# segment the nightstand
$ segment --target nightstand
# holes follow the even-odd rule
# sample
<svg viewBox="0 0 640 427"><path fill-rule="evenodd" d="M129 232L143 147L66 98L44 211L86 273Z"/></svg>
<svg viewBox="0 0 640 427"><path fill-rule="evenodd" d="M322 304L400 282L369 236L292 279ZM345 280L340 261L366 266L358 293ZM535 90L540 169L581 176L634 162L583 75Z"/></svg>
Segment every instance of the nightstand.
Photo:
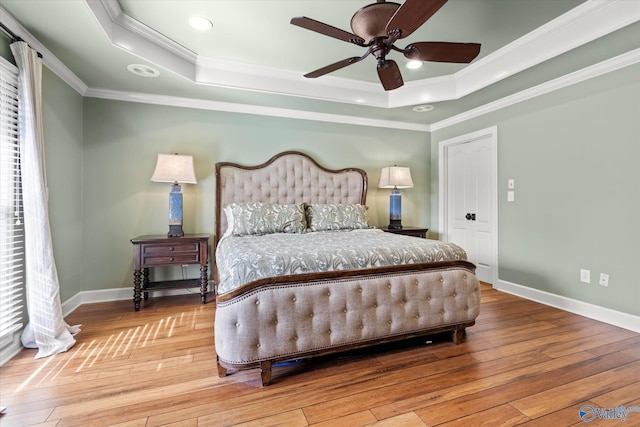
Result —
<svg viewBox="0 0 640 427"><path fill-rule="evenodd" d="M429 228L423 228L407 226L403 226L403 228L399 229L390 229L386 227L380 229L386 232L422 238L426 238L426 234Z"/></svg>
<svg viewBox="0 0 640 427"><path fill-rule="evenodd" d="M186 234L182 237L168 237L164 235L149 235L139 236L131 240L134 247L134 311L140 311L141 293L144 292L144 299L147 300L149 291L181 288L200 287L201 303L205 305L208 283L208 246L209 234ZM153 267L180 266L188 264L200 264L200 277L192 279L160 281L150 282L149 277L149 269Z"/></svg>

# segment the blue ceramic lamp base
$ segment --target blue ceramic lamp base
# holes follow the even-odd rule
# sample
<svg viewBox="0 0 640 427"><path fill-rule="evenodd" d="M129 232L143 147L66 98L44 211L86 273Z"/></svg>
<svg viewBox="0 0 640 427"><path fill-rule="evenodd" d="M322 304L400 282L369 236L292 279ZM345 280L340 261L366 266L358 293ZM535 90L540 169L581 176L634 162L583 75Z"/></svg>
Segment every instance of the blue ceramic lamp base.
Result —
<svg viewBox="0 0 640 427"><path fill-rule="evenodd" d="M399 189L392 189L390 196L390 222L388 226L389 229L402 229L401 218L401 195Z"/></svg>
<svg viewBox="0 0 640 427"><path fill-rule="evenodd" d="M184 234L182 226L183 222L183 201L180 184L174 183L169 196L169 228L168 237L183 237Z"/></svg>

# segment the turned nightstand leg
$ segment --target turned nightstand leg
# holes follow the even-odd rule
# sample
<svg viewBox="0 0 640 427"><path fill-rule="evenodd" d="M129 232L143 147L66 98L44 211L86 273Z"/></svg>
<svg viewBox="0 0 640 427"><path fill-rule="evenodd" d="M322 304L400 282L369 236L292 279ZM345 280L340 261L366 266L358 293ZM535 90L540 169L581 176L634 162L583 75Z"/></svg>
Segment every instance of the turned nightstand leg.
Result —
<svg viewBox="0 0 640 427"><path fill-rule="evenodd" d="M150 269L148 268L143 268L143 276L142 289L144 292L144 300L148 300L149 296L149 292L145 290L149 287L148 286L150 281Z"/></svg>
<svg viewBox="0 0 640 427"><path fill-rule="evenodd" d="M204 304L206 303L206 299L208 284L207 265L205 264L206 265L201 265L200 270L200 279L201 283L200 287L201 297L201 303Z"/></svg>
<svg viewBox="0 0 640 427"><path fill-rule="evenodd" d="M135 312L140 310L141 295L141 272L139 269L135 270L134 271L134 308Z"/></svg>

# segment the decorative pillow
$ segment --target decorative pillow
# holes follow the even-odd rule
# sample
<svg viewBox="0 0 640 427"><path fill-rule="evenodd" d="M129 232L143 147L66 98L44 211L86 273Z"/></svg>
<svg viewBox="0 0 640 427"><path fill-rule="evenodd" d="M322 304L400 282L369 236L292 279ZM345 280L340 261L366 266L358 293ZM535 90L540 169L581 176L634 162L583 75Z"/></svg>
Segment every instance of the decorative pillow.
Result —
<svg viewBox="0 0 640 427"><path fill-rule="evenodd" d="M238 202L231 204L225 208L228 223L234 236L254 235L278 233L302 233L306 231L306 227L305 204L284 204L286 205L260 202Z"/></svg>
<svg viewBox="0 0 640 427"><path fill-rule="evenodd" d="M307 223L310 231L340 230L345 229L364 229L369 228L366 207L359 204L309 204L307 207Z"/></svg>
<svg viewBox="0 0 640 427"><path fill-rule="evenodd" d="M223 210L227 221L227 228L224 233L222 237L226 237L231 235L233 234L233 230L234 220L231 205L227 205Z"/></svg>

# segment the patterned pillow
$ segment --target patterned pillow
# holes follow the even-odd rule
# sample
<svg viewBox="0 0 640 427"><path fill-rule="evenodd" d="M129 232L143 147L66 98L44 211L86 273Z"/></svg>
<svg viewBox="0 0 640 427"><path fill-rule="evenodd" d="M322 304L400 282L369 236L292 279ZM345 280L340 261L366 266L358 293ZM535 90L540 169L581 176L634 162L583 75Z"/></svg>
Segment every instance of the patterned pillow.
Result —
<svg viewBox="0 0 640 427"><path fill-rule="evenodd" d="M310 231L341 230L344 229L364 229L369 228L366 207L359 204L309 204L307 207L307 222Z"/></svg>
<svg viewBox="0 0 640 427"><path fill-rule="evenodd" d="M231 204L224 209L227 216L227 221L230 226L232 235L236 236L270 234L275 233L302 233L306 231L306 227L305 204L279 204L259 202L237 202Z"/></svg>

